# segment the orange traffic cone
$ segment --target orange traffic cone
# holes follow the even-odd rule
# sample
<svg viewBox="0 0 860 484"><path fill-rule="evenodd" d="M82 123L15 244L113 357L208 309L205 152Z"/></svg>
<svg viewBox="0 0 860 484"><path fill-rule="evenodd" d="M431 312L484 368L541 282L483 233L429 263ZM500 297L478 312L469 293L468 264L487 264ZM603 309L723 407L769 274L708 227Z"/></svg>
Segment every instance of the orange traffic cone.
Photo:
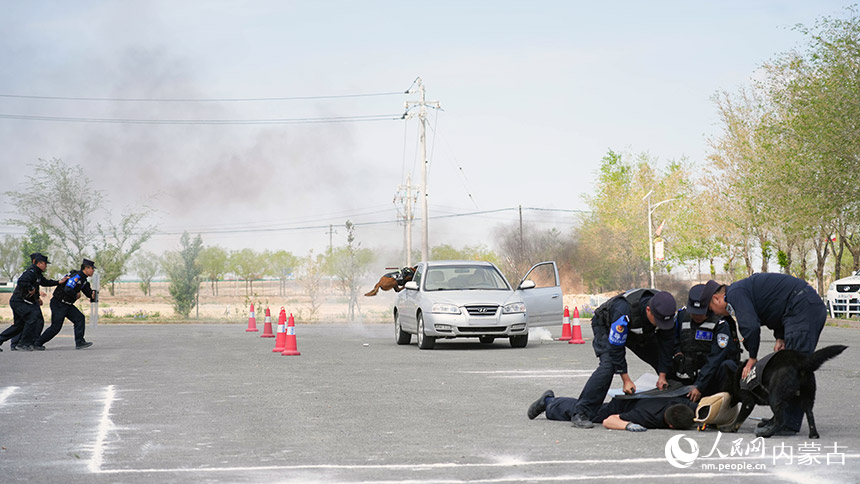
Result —
<svg viewBox="0 0 860 484"><path fill-rule="evenodd" d="M585 342L582 338L581 327L579 319L579 314L578 307L575 307L574 311L572 327L572 339L567 343L572 344L584 344Z"/></svg>
<svg viewBox="0 0 860 484"><path fill-rule="evenodd" d="M281 355L286 356L297 356L301 354L297 349L297 344L295 330L295 324L292 312L289 317L285 340L285 348Z"/></svg>
<svg viewBox="0 0 860 484"><path fill-rule="evenodd" d="M285 349L285 344L286 336L285 329L286 317L285 308L282 306L279 316L275 346L272 352L283 352Z"/></svg>
<svg viewBox="0 0 860 484"><path fill-rule="evenodd" d="M257 332L258 330L256 326L255 314L253 302L250 307L250 309L248 327L245 332Z"/></svg>
<svg viewBox="0 0 860 484"><path fill-rule="evenodd" d="M264 327L264 331L260 338L274 338L275 336L273 332L270 310L269 307L266 307L265 312Z"/></svg>
<svg viewBox="0 0 860 484"><path fill-rule="evenodd" d="M565 306L564 309L563 321L562 330L562 336L558 339L561 341L567 341L571 340L571 333L570 318L568 306Z"/></svg>

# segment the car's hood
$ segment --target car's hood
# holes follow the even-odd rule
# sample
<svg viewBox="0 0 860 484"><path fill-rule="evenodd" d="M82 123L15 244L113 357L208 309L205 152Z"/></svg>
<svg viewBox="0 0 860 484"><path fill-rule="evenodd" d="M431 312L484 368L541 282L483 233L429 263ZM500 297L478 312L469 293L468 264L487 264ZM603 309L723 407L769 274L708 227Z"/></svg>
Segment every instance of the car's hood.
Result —
<svg viewBox="0 0 860 484"><path fill-rule="evenodd" d="M435 302L449 303L459 306L478 304L483 304L504 305L513 302L522 302L522 300L515 292L504 290L495 291L479 290L451 290L449 291L437 291L425 292L425 296Z"/></svg>
<svg viewBox="0 0 860 484"><path fill-rule="evenodd" d="M848 277L840 279L834 282L837 284L860 284L860 276L856 275L853 275Z"/></svg>

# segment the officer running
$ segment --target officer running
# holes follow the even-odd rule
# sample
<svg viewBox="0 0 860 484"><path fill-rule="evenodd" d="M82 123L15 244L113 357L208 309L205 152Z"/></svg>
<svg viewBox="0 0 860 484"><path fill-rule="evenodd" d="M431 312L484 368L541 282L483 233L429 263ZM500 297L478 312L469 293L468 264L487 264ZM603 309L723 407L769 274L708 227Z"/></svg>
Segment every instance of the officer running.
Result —
<svg viewBox="0 0 860 484"><path fill-rule="evenodd" d="M94 262L88 259L83 259L80 270L70 272L67 281L56 288L50 303L51 313L51 326L35 341L34 350L45 350L45 344L58 334L67 318L74 324L75 349L82 349L90 347L94 343L85 341L84 337L85 327L85 317L75 305L76 301L80 298L81 293L87 296L92 303L96 300L97 292L92 289L87 279L93 275L95 269Z"/></svg>
<svg viewBox="0 0 860 484"><path fill-rule="evenodd" d="M33 351L33 342L41 328L39 323L44 324L44 320L41 309L40 286L50 287L65 283L68 278L65 277L58 281L45 278L43 274L49 263L48 258L40 253L35 253L30 255L33 264L19 277L9 303L13 313L13 325L8 328L0 334L0 345L7 340L21 333L16 349L27 351Z"/></svg>
<svg viewBox="0 0 860 484"><path fill-rule="evenodd" d="M636 391L635 384L628 374L625 348L629 348L641 359L653 367L658 374L657 389L663 389L668 386L667 375L672 370L672 351L674 335L675 299L670 293L653 289L635 289L613 297L596 309L592 318L593 344L594 353L599 359L598 367L592 374L581 391L571 421L574 426L580 428L592 428L594 419L611 385L614 373L621 376L624 393L631 394Z"/></svg>
<svg viewBox="0 0 860 484"><path fill-rule="evenodd" d="M772 330L775 338L774 352L789 348L808 355L814 352L827 317L827 310L821 298L813 288L803 280L789 275L777 273L759 273L725 286L711 280L707 282L705 291L713 293L709 306L714 313L722 316L731 315L737 322L744 346L749 351L749 359L741 374L744 380L757 361L761 335L761 327L766 326ZM777 429L777 435L792 435L800 431L804 413L798 403L789 403L785 411L784 429Z"/></svg>
<svg viewBox="0 0 860 484"><path fill-rule="evenodd" d="M730 316L720 316L708 310L712 293L705 293L706 284L697 284L690 289L687 304L679 310L676 319L674 356L673 360L674 378L684 384L695 386L687 395L691 401L697 402L703 395L711 395L721 391L726 378L736 372L740 355L737 337L734 330L734 322Z"/></svg>

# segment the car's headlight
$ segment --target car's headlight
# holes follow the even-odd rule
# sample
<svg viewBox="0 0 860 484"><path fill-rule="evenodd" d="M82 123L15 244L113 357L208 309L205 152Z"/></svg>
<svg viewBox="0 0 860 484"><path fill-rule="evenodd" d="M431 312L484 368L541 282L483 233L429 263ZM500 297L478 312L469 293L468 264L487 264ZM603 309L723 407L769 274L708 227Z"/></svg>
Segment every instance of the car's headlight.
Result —
<svg viewBox="0 0 860 484"><path fill-rule="evenodd" d="M836 285L835 283L831 283L829 286L828 290L830 291L834 291L836 289Z"/></svg>
<svg viewBox="0 0 860 484"><path fill-rule="evenodd" d="M512 313L526 313L526 307L524 303L520 302L515 303L507 304L502 309L503 313L509 314Z"/></svg>
<svg viewBox="0 0 860 484"><path fill-rule="evenodd" d="M456 314L460 314L460 308L456 305L441 303L437 303L432 306L432 313Z"/></svg>

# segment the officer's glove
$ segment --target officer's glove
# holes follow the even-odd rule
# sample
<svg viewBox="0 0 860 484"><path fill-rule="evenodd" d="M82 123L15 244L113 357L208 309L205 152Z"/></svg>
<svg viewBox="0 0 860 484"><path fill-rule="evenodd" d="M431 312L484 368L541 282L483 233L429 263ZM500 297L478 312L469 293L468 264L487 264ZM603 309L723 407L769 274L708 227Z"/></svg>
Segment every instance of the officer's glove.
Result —
<svg viewBox="0 0 860 484"><path fill-rule="evenodd" d="M625 429L628 431L635 432L643 432L647 430L646 428L638 424L631 422L626 425Z"/></svg>

